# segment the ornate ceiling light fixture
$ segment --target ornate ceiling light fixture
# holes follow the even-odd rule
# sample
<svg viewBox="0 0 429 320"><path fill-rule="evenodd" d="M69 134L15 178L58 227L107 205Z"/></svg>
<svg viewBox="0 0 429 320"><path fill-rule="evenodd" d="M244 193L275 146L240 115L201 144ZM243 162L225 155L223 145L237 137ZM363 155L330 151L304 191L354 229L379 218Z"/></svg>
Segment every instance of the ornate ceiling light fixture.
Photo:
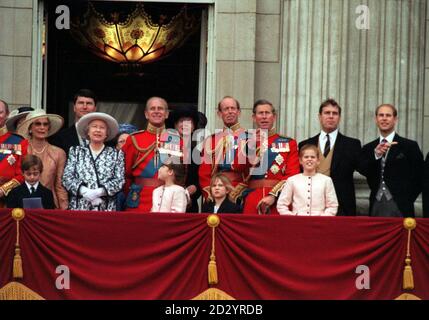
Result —
<svg viewBox="0 0 429 320"><path fill-rule="evenodd" d="M90 2L88 8L82 19L78 19L72 23L71 33L74 38L82 45L98 56L106 60L115 62L128 69L140 68L144 64L151 63L165 57L175 49L181 46L191 34L198 30L199 25L198 20L195 16L188 14L186 6L166 24L167 17L161 14L158 24L154 23L149 15L146 13L142 4L138 4L133 12L128 15L124 21L120 21L120 17L119 13L112 13L110 22L102 14L98 12Z"/></svg>

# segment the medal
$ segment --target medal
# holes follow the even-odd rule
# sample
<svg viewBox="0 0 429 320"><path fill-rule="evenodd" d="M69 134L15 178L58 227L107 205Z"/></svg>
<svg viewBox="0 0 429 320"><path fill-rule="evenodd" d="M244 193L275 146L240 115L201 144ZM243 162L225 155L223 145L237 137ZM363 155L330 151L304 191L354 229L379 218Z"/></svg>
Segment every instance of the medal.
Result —
<svg viewBox="0 0 429 320"><path fill-rule="evenodd" d="M14 156L11 154L7 159L8 163L12 166L14 163L15 165L16 160Z"/></svg>
<svg viewBox="0 0 429 320"><path fill-rule="evenodd" d="M275 159L276 163L280 166L284 161L284 159L282 155L280 154L278 154Z"/></svg>
<svg viewBox="0 0 429 320"><path fill-rule="evenodd" d="M275 164L271 166L270 170L274 175L278 173L280 169L278 165Z"/></svg>

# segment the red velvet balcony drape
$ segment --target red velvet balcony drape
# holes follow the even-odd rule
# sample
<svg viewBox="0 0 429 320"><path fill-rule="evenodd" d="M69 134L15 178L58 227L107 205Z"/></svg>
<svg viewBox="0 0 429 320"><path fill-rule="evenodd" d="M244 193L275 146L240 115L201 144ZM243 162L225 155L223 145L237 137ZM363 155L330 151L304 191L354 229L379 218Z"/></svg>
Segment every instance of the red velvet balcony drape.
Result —
<svg viewBox="0 0 429 320"><path fill-rule="evenodd" d="M24 275L20 282L47 299L191 299L208 288L207 271L211 247L211 231L206 222L207 214L166 214L110 213L26 210L26 217L20 223L20 243ZM402 219L390 218L344 217L299 217L220 215L221 223L216 229L216 258L219 283L215 286L237 299L394 299L404 292L402 284L407 238ZM417 227L411 235L411 255L415 289L409 292L423 299L429 299L429 220L417 219ZM1 209L0 214L0 288L12 281L12 265L16 235L16 224L10 215L10 210ZM70 271L70 290L58 290L55 285L58 275L55 271L58 265L66 265ZM355 271L358 265L367 265L370 272L370 289L357 290L355 283L359 275Z"/></svg>

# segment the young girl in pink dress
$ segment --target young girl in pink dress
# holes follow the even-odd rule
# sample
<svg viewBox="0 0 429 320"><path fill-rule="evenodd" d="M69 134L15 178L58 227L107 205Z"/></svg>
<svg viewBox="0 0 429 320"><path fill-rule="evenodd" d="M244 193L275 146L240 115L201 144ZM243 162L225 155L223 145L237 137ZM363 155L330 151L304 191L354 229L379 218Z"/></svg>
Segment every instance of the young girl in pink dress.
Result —
<svg viewBox="0 0 429 320"><path fill-rule="evenodd" d="M152 195L152 207L151 212L186 213L187 201L185 190L182 186L185 175L184 165L182 164L165 163L158 169L158 179L165 182L162 186L155 188Z"/></svg>
<svg viewBox="0 0 429 320"><path fill-rule="evenodd" d="M282 215L319 216L335 216L338 208L338 203L333 183L331 178L327 176L317 172L317 167L320 163L319 156L319 151L317 146L307 144L302 147L299 154L299 161L303 168L303 173L289 177L283 187L277 203L277 210Z"/></svg>

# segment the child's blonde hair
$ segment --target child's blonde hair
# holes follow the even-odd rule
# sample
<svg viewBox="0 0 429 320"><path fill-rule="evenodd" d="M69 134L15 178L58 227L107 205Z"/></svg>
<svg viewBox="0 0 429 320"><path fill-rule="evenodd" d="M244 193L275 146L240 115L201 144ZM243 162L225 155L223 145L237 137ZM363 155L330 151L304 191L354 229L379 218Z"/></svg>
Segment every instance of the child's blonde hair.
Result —
<svg viewBox="0 0 429 320"><path fill-rule="evenodd" d="M305 144L304 147L303 145L299 151L299 158L301 158L306 150L312 150L316 152L317 158L320 158L319 149L316 145L310 144Z"/></svg>
<svg viewBox="0 0 429 320"><path fill-rule="evenodd" d="M220 180L224 185L226 188L228 196L229 198L229 194L233 189L233 187L228 177L225 175L221 173L216 173L218 174L213 175L210 182L210 195L212 195L212 193L211 189L214 185L216 181L216 180Z"/></svg>

